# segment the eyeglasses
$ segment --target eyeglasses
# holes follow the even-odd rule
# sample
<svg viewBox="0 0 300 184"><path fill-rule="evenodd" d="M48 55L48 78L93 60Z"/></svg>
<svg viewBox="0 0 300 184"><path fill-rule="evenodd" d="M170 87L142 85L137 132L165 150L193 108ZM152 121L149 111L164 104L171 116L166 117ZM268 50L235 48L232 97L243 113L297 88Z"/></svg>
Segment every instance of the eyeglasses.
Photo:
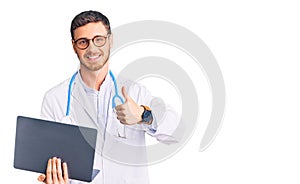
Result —
<svg viewBox="0 0 300 184"><path fill-rule="evenodd" d="M108 36L104 36L98 35L91 39L85 38L80 38L74 41L76 47L82 50L86 49L86 47L87 49L90 43L90 40L92 40L94 45L98 47L100 47L104 45L105 45L106 41L110 34L106 35Z"/></svg>

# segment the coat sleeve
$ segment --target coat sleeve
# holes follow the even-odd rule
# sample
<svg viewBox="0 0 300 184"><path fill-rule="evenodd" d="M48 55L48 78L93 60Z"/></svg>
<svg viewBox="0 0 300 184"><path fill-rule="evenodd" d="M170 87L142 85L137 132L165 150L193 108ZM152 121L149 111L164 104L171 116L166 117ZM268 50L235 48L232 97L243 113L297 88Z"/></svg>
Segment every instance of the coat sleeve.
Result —
<svg viewBox="0 0 300 184"><path fill-rule="evenodd" d="M56 86L55 86L47 91L44 96L41 108L41 115L40 113L41 118L48 120L56 121L60 121L65 115L67 103L67 98L68 84L69 80L66 80L61 83Z"/></svg>
<svg viewBox="0 0 300 184"><path fill-rule="evenodd" d="M159 141L163 143L168 144L176 143L179 141L179 137L174 134L178 126L180 121L180 117L176 111L169 105L164 102L163 99L152 96L149 90L147 90L143 85L136 85L130 87L129 92L131 92L130 96L134 97L136 101L139 105L145 105L151 107L153 117L153 121L151 125L142 124L142 125L147 134L154 137Z"/></svg>
<svg viewBox="0 0 300 184"><path fill-rule="evenodd" d="M53 111L53 105L51 103L51 98L50 98L48 93L47 92L44 96L44 98L42 104L40 117L43 119L50 120L55 120L54 114Z"/></svg>

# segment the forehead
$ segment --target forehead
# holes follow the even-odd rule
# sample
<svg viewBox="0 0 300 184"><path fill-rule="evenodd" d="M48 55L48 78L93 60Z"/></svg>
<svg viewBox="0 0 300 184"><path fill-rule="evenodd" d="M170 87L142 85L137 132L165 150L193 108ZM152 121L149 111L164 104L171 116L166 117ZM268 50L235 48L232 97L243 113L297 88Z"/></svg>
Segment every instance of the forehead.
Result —
<svg viewBox="0 0 300 184"><path fill-rule="evenodd" d="M74 30L74 38L75 40L79 38L83 38L83 37L91 39L96 35L107 35L107 31L105 27L102 22L92 22L94 23L89 23Z"/></svg>

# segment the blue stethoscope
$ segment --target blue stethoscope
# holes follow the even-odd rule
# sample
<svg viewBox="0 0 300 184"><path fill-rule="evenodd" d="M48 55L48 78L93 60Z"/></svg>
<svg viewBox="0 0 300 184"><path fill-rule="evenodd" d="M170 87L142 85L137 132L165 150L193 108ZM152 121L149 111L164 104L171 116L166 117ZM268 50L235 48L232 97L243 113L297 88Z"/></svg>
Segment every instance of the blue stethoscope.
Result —
<svg viewBox="0 0 300 184"><path fill-rule="evenodd" d="M115 77L111 71L109 70L110 77L112 78L114 85L115 90L115 94L112 99L112 108L114 109L116 106L116 101L117 99L121 101L122 105L124 102L124 101L122 97L118 94L118 90L117 83ZM78 73L78 71L76 71L73 75L70 80L68 91L68 98L67 105L66 116L68 116L70 112L70 108L71 94L74 82L75 79Z"/></svg>

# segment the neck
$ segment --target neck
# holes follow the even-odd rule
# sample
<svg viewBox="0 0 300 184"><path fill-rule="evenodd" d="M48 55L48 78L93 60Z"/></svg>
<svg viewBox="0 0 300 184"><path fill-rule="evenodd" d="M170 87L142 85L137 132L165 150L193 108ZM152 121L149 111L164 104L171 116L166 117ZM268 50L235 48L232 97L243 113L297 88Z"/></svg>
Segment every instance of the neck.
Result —
<svg viewBox="0 0 300 184"><path fill-rule="evenodd" d="M102 84L105 79L106 76L108 72L108 63L106 63L100 70L96 71L92 71L85 70L81 68L80 71L81 76L84 83L89 87L98 91L99 91Z"/></svg>

